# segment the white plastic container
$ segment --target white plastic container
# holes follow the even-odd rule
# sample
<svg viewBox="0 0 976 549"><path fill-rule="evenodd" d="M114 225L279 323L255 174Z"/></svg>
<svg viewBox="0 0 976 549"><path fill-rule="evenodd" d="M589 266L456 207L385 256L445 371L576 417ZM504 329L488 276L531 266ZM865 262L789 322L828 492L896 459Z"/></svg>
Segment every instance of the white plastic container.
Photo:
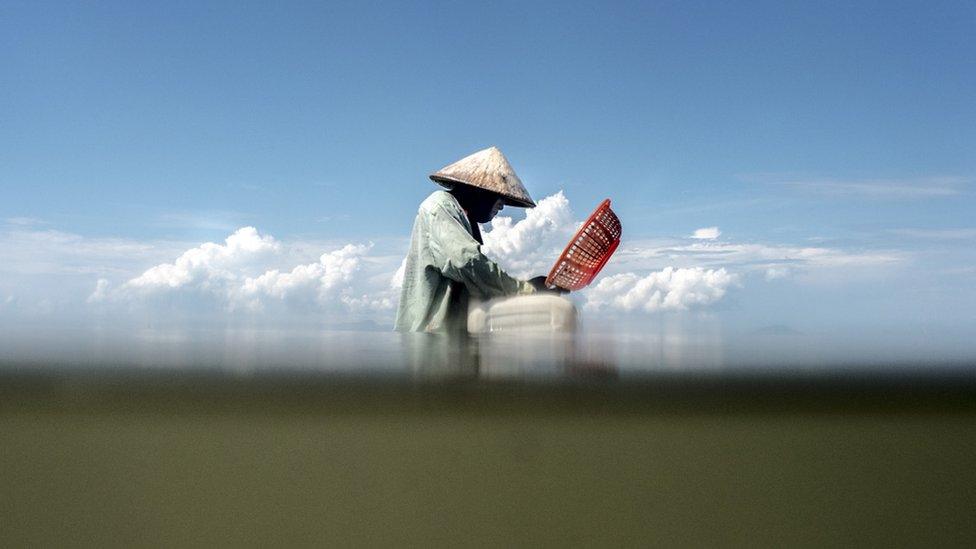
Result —
<svg viewBox="0 0 976 549"><path fill-rule="evenodd" d="M575 336L578 319L577 309L569 299L552 294L540 294L492 300L474 307L469 310L468 331L477 339L479 375L484 378L511 378L522 379L540 376L560 375L575 359Z"/></svg>
<svg viewBox="0 0 976 549"><path fill-rule="evenodd" d="M555 333L570 334L576 331L578 320L577 309L569 299L553 294L535 294L523 296L495 299L470 308L468 319L468 332L474 334L509 333Z"/></svg>

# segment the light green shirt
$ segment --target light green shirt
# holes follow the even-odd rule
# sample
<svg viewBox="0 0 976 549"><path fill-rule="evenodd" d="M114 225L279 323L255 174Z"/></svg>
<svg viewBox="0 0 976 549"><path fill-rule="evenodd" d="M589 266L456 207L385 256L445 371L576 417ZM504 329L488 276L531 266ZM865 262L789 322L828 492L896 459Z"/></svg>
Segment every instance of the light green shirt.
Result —
<svg viewBox="0 0 976 549"><path fill-rule="evenodd" d="M406 261L403 282L395 327L396 331L464 333L467 328L468 303L471 299L484 300L500 296L533 293L534 289L529 283L515 279L507 274L481 252L479 243L472 235L472 229L467 216L452 194L440 190L433 193L421 203L413 228L411 244Z"/></svg>

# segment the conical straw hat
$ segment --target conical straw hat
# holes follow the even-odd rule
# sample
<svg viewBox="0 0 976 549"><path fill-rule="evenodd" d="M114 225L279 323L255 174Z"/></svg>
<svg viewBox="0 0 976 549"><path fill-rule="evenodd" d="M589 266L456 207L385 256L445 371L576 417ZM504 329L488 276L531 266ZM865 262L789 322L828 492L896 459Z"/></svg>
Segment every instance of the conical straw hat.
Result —
<svg viewBox="0 0 976 549"><path fill-rule="evenodd" d="M531 198L505 157L500 150L494 146L477 152L443 168L429 176L433 181L446 186L458 183L469 185L494 192L502 196L507 205L522 207L536 207L535 203Z"/></svg>

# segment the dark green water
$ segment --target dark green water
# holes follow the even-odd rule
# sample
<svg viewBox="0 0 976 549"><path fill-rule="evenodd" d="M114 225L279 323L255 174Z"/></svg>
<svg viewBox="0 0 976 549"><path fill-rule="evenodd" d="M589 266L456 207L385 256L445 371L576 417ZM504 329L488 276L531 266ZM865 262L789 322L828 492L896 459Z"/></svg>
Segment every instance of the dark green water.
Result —
<svg viewBox="0 0 976 549"><path fill-rule="evenodd" d="M636 379L553 382L420 381L398 378L315 375L240 375L163 370L137 372L41 369L34 367L4 369L0 389L0 546L267 546L271 545L520 546L972 546L976 536L972 515L976 505L976 386L965 369L951 376L749 376L669 374Z"/></svg>

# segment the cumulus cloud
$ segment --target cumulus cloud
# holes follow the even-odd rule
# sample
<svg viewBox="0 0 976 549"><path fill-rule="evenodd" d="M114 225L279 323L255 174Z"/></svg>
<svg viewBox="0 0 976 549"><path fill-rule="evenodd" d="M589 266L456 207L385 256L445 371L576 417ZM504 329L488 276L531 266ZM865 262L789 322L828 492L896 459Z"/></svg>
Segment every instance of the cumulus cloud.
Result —
<svg viewBox="0 0 976 549"><path fill-rule="evenodd" d="M278 250L280 246L273 237L260 235L254 227L242 227L226 238L224 244L208 242L186 251L172 263L165 263L152 267L139 276L127 282L123 287L130 290L151 291L163 289L173 289L190 286L204 289L221 287L234 283L240 276L240 271L252 263Z"/></svg>
<svg viewBox="0 0 976 549"><path fill-rule="evenodd" d="M99 279L94 290L88 297L88 303L122 302L131 304L146 303L162 297L201 297L203 303L216 303L231 311L238 310L263 311L267 309L319 310L337 308L378 311L392 308L390 290L375 292L359 283L358 276L363 269L363 262L373 244L349 244L320 255L317 261L286 269L270 268L270 264L290 255L285 246L270 235L262 235L254 227L242 227L227 237L223 243L208 242L184 251L175 261L158 264L113 289L107 279Z"/></svg>
<svg viewBox="0 0 976 549"><path fill-rule="evenodd" d="M280 241L251 227L242 227L222 241L173 247L174 243L95 240L56 231L0 231L0 242L17 242L15 260L0 268L24 270L24 265L37 265L38 260L26 252L43 246L69 258L75 249L87 251L92 265L113 263L102 257L138 258L139 267L113 271L104 266L83 271L99 279L86 283L83 295L90 304L142 306L154 311L162 307L196 311L242 311L284 313L291 311L352 313L386 322L396 306L403 280L406 240L382 239L378 244ZM574 295L589 311L628 311L650 313L706 308L724 299L732 288L741 284L789 278L794 283L822 283L834 276L847 281L858 270L871 274L906 259L906 252L720 241L719 227L702 227L688 238L626 240L594 284ZM544 198L519 221L506 217L496 218L492 230L485 232L485 251L509 273L522 278L546 273L579 224L563 192ZM31 272L42 272L38 264Z"/></svg>
<svg viewBox="0 0 976 549"><path fill-rule="evenodd" d="M690 237L694 239L707 240L715 240L722 234L718 227L712 227L707 227L696 229Z"/></svg>
<svg viewBox="0 0 976 549"><path fill-rule="evenodd" d="M723 268L714 269L666 267L662 270L643 275L638 273L646 270L645 265L629 265L636 270L602 277L596 285L582 291L585 307L595 310L607 309L612 310L652 312L682 310L707 306L723 298L729 286L738 281L737 277ZM547 273L552 264L581 223L575 220L568 200L561 191L541 200L536 208L526 211L526 218L515 223L512 218L500 217L493 222L493 229L485 234L485 253L500 263L502 267L517 276L524 277ZM690 237L701 240L716 240L722 232L717 227L704 227L695 231Z"/></svg>
<svg viewBox="0 0 976 549"><path fill-rule="evenodd" d="M603 278L587 295L586 307L593 309L611 309L623 311L643 311L648 312L685 310L709 305L723 298L730 286L737 282L737 278L723 269L681 268L668 267L642 277L634 273L623 273Z"/></svg>
<svg viewBox="0 0 976 549"><path fill-rule="evenodd" d="M322 254L318 262L294 267L290 272L281 272L277 270L270 270L259 276L246 278L239 290L239 296L251 308L261 308L263 303L269 299L287 301L294 301L327 305L334 299L337 289L351 282L360 268L361 258L367 253L371 246L349 244L338 250Z"/></svg>
<svg viewBox="0 0 976 549"><path fill-rule="evenodd" d="M527 210L525 219L516 222L510 217L496 217L492 224L492 230L483 233L484 242L483 251L490 257L500 263L508 272L523 278L547 273L580 223L573 221L573 214L568 200L560 190L555 194L540 200L537 207Z"/></svg>
<svg viewBox="0 0 976 549"><path fill-rule="evenodd" d="M729 287L737 281L737 277L723 268L714 269L666 267L662 270L643 275L638 273L646 270L645 265L631 263L632 271L603 276L595 285L582 291L586 307L593 310L613 310L650 312L683 310L702 307L715 303L724 297ZM491 231L484 233L485 253L500 263L503 268L520 277L545 274L581 223L573 219L573 212L565 195L561 191L541 200L536 208L527 211L525 219L515 222L510 218L496 218ZM705 227L695 231L691 238L703 240L716 240L721 233L718 227Z"/></svg>

